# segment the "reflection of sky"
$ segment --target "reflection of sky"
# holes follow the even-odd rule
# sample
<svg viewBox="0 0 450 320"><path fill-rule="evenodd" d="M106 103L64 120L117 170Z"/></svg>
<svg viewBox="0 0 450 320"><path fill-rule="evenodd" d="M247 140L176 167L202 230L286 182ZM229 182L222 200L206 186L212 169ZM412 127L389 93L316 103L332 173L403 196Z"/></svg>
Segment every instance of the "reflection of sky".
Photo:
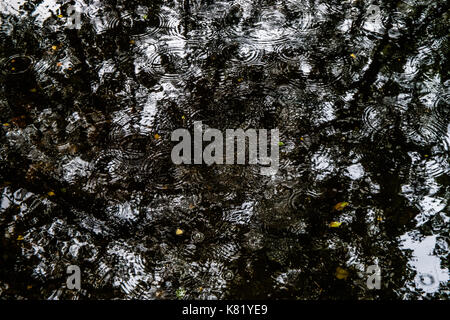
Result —
<svg viewBox="0 0 450 320"><path fill-rule="evenodd" d="M21 6L27 1L25 0L18 0L14 1L8 0L10 1L1 1L0 4L0 11L1 13L10 14L14 14L18 12L20 7Z"/></svg>
<svg viewBox="0 0 450 320"><path fill-rule="evenodd" d="M432 254L436 244L436 235L426 237L421 241L413 240L413 236L410 234L406 234L401 237L403 249L409 249L413 250L412 258L409 262L410 266L417 272L417 274L414 280L416 289L417 287L425 291L425 293L434 293L438 291L440 283L445 283L449 281L449 270L440 268L440 258Z"/></svg>
<svg viewBox="0 0 450 320"><path fill-rule="evenodd" d="M61 6L54 0L44 0L37 6L33 12L32 16L35 17L35 22L41 24L53 14L57 15L57 10ZM0 1L0 12L3 13L13 15L19 15L24 12L21 8L27 1L25 0L10 0L6 1Z"/></svg>

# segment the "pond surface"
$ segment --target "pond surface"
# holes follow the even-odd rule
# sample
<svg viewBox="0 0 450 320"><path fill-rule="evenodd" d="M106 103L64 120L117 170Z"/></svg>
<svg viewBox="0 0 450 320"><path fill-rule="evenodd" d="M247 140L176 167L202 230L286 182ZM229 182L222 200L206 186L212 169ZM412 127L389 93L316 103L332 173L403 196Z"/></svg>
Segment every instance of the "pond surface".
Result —
<svg viewBox="0 0 450 320"><path fill-rule="evenodd" d="M448 299L449 295L450 128L449 83L449 13L446 0L356 1L245 0L227 1L202 0L132 1L1 0L0 5L0 193L0 298L5 299L347 299ZM175 165L171 160L171 132L182 127L192 131L195 120L224 132L229 128L280 130L280 170L263 176L258 165ZM67 289L67 266L81 267L81 291ZM370 265L382 271L379 289L367 286Z"/></svg>

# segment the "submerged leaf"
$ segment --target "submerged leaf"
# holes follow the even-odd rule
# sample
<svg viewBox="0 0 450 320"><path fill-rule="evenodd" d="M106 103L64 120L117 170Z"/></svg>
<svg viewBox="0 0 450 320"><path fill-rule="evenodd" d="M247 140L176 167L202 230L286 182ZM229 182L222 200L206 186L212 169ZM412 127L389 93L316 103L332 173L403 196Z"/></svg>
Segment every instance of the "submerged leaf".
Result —
<svg viewBox="0 0 450 320"><path fill-rule="evenodd" d="M178 288L176 291L176 296L178 299L182 299L185 296L186 292L184 288Z"/></svg>
<svg viewBox="0 0 450 320"><path fill-rule="evenodd" d="M350 273L346 270L340 267L338 267L336 268L336 272L335 274L336 278L342 280L346 280L349 274Z"/></svg>

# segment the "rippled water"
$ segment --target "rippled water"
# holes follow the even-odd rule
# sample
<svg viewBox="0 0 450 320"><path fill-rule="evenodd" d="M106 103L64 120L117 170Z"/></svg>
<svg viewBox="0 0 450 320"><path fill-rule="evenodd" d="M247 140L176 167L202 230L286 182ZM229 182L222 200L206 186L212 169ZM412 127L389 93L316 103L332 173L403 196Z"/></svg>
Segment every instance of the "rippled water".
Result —
<svg viewBox="0 0 450 320"><path fill-rule="evenodd" d="M282 298L297 299L394 299L449 298L449 259L450 139L448 10L445 1L419 0L385 1L215 0L131 1L4 0L0 2L1 125L0 176L1 195L0 220L0 298L81 299L90 298L161 299ZM258 167L247 165L174 165L170 159L172 130L193 127L194 120L221 130L232 128L280 129L280 170L271 176L261 175ZM67 289L66 282L68 265L78 265L82 273L81 291ZM381 267L381 290L368 290L366 269L371 265ZM69 28L73 5L81 13L78 28Z"/></svg>

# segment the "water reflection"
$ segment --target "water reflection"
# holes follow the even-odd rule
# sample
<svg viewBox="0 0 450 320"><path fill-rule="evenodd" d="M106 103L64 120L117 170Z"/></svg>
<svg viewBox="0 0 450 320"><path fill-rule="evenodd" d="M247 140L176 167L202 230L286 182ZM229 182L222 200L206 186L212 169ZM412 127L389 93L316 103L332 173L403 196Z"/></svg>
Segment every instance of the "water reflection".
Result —
<svg viewBox="0 0 450 320"><path fill-rule="evenodd" d="M450 119L447 62L447 14L444 1L247 1L180 0L164 1L40 1L13 0L0 3L1 125L0 167L1 201L0 216L2 256L0 295L6 298L131 298L136 299L199 298L384 299L448 298L448 226ZM170 134L175 128L191 128L196 120L214 128L278 128L280 132L280 170L271 177L261 176L255 166L174 166L170 159ZM79 265L83 275L82 291L70 291L64 286L67 265ZM382 268L381 290L368 290L365 272L370 265ZM80 21L70 21L74 8L80 12Z"/></svg>

